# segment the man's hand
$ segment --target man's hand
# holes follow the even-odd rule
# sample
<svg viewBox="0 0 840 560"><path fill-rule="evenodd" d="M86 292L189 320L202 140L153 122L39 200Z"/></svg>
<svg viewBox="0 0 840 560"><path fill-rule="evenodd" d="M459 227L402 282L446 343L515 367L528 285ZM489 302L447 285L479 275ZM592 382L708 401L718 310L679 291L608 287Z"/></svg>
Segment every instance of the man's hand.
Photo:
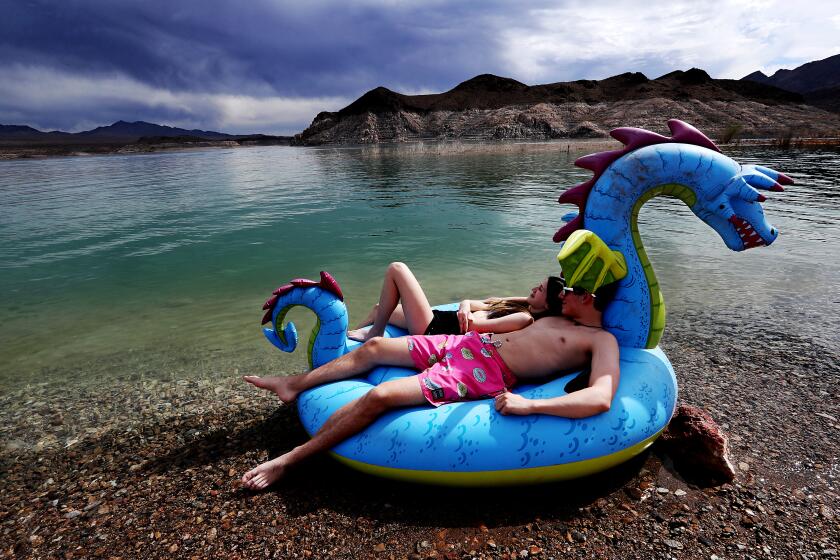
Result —
<svg viewBox="0 0 840 560"><path fill-rule="evenodd" d="M527 415L532 414L532 401L519 395L508 392L505 392L495 397L495 409L503 415Z"/></svg>

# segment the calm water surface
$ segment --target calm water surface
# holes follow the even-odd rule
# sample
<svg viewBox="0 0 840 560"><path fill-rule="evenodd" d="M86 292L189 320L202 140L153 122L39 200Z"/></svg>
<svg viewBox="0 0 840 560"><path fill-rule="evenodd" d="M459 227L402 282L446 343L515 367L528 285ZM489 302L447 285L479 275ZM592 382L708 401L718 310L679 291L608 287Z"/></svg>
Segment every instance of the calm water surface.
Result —
<svg viewBox="0 0 840 560"><path fill-rule="evenodd" d="M204 375L270 367L277 370L301 367L303 356L288 357L271 348L259 332L260 306L272 289L293 277L317 277L320 269L330 270L343 287L352 316L359 318L376 299L385 265L397 259L411 264L434 303L492 295L523 294L548 272L557 272L552 236L568 208L556 204L557 195L590 175L571 164L581 154L543 148L492 153L431 154L415 149L314 149L276 147L0 162L0 388L61 378L81 381L103 375ZM701 305L731 318L763 317L756 325L756 343L770 331L799 332L831 345L839 341L840 284L838 152L741 148L727 150L737 161L768 165L792 175L798 183L783 193L771 193L764 211L782 235L773 246L741 253L729 252L718 236L678 201L657 198L642 208L640 229L660 279L671 317ZM303 310L291 318L308 327L314 322Z"/></svg>

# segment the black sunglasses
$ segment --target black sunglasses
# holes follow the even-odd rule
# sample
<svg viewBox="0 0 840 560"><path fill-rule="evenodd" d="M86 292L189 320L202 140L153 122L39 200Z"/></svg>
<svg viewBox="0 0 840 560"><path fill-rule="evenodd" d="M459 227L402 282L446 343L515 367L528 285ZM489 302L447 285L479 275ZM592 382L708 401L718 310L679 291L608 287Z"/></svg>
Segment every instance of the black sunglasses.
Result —
<svg viewBox="0 0 840 560"><path fill-rule="evenodd" d="M579 286L573 287L566 287L565 280L563 277L549 276L547 284L547 293L549 305L549 309L552 305L552 301L556 301L559 292L571 292L575 295L580 296L589 293L589 292ZM595 294L589 294L595 299Z"/></svg>

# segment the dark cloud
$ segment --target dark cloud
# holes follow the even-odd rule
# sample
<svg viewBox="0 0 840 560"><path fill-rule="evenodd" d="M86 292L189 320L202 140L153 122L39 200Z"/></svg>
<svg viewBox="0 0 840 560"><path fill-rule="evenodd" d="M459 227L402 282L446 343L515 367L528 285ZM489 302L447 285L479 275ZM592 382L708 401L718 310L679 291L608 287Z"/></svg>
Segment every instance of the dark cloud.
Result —
<svg viewBox="0 0 840 560"><path fill-rule="evenodd" d="M70 72L94 75L121 72L152 86L172 90L255 95L308 96L355 95L379 85L421 88L446 89L473 75L498 68L493 27L486 25L487 17L504 18L504 9L490 2L454 4L425 3L283 2L256 1L236 2L215 0L114 2L110 0L85 0L56 2L4 2L0 31L0 50L4 59L31 65L43 65Z"/></svg>
<svg viewBox="0 0 840 560"><path fill-rule="evenodd" d="M835 54L836 14L830 3L813 5L806 12L791 4L760 7L742 3L700 4L686 0L650 0L642 4L602 0L530 0L526 2L434 0L50 0L0 0L0 122L75 130L120 119L153 121L180 126L240 132L294 133L303 129L320 110L336 110L377 85L407 93L444 91L476 75L489 72L533 84L586 78L599 79L627 71L640 71L651 77L696 65L716 76L739 77L765 66L784 54L789 66ZM808 41L797 40L797 30L808 28Z"/></svg>

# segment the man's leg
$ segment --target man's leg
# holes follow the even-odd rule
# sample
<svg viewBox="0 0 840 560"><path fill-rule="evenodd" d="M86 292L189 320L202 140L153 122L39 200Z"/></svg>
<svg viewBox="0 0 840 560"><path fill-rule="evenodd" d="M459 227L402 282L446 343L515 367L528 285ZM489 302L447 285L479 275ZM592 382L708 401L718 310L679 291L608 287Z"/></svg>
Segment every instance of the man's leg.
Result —
<svg viewBox="0 0 840 560"><path fill-rule="evenodd" d="M348 403L336 411L322 426L312 439L281 456L262 464L243 475L242 480L244 486L251 489L262 490L284 475L287 468L321 451L329 449L367 427L387 409L427 403L416 375L382 383L360 398Z"/></svg>
<svg viewBox="0 0 840 560"><path fill-rule="evenodd" d="M415 367L405 338L388 339L377 337L369 340L358 349L341 356L307 373L291 376L274 376L270 377L244 376L245 381L261 388L275 392L282 401L289 402L294 400L300 392L309 388L326 383L351 377L367 371L379 365Z"/></svg>

